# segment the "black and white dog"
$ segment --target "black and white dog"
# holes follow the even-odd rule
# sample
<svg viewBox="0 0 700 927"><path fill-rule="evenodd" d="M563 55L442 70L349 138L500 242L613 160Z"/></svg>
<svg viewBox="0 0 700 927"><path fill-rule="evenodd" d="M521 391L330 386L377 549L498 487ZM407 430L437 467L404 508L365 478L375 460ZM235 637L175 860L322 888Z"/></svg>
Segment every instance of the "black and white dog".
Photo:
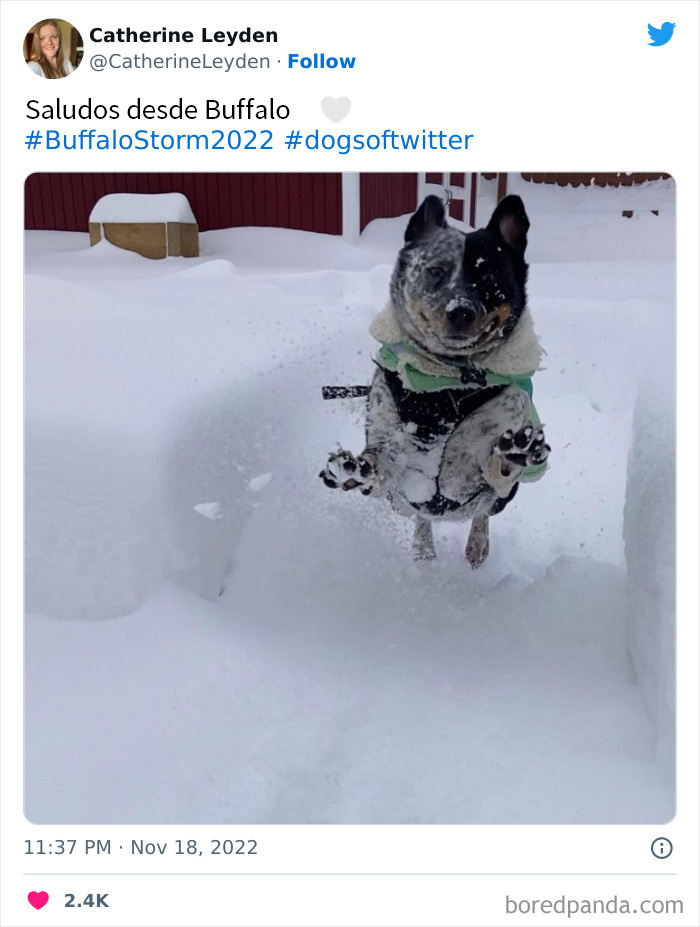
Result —
<svg viewBox="0 0 700 927"><path fill-rule="evenodd" d="M473 520L465 554L472 568L483 563L489 552L488 517L499 513L514 496L520 482L537 480L544 472L550 450L531 401L531 377L540 364L541 351L526 304L527 265L524 256L530 224L519 196L508 196L500 202L486 228L467 234L447 225L440 199L429 195L410 220L390 283L390 303L372 324L371 332L382 345L369 395L365 448L358 457L343 449L331 454L321 476L326 486L387 498L398 513L417 517L413 556L424 560L435 557L431 521L439 518Z"/></svg>

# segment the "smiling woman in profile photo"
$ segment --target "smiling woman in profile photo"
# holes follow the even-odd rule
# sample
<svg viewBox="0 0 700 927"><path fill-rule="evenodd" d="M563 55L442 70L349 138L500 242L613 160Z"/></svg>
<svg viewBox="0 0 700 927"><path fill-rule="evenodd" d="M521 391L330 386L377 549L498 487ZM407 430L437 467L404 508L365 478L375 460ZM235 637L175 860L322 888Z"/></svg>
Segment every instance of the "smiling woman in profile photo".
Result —
<svg viewBox="0 0 700 927"><path fill-rule="evenodd" d="M27 62L28 66L37 76L50 79L60 79L73 73L75 68L64 51L62 31L57 21L48 19L37 23L31 31L33 38L31 45L31 55Z"/></svg>

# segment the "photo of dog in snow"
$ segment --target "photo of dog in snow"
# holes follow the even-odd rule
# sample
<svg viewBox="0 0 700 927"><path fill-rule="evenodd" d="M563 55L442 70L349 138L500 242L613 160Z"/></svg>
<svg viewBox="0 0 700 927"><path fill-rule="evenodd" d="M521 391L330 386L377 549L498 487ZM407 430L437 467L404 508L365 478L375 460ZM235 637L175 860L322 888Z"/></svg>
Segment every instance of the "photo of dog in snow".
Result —
<svg viewBox="0 0 700 927"><path fill-rule="evenodd" d="M231 837L251 835L242 825L663 824L675 809L675 457L676 187L669 175L52 173L25 180L24 289L25 578L24 813L39 825L228 824Z"/></svg>
<svg viewBox="0 0 700 927"><path fill-rule="evenodd" d="M443 203L435 196L428 196L410 220L391 281L389 305L372 325L371 332L382 344L369 396L365 450L357 457L342 449L332 454L320 476L329 488L387 497L397 512L417 518L413 546L415 559L435 558L431 519L472 520L465 556L473 569L483 564L489 552L488 518L501 512L514 497L520 483L542 477L550 451L532 401L532 376L540 365L541 351L527 308L525 253L529 223L521 198L512 194L499 203L485 229L467 234L447 225Z"/></svg>

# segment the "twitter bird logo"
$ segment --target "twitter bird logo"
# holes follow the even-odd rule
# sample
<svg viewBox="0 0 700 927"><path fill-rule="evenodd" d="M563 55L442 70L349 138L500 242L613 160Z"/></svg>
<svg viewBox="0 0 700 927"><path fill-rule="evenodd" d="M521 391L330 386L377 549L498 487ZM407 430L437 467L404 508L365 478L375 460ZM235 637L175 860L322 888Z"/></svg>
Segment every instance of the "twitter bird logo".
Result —
<svg viewBox="0 0 700 927"><path fill-rule="evenodd" d="M648 30L649 36L652 40L649 45L657 47L662 46L668 43L672 36L675 28L676 23L665 22L660 28L656 28L649 24L648 25Z"/></svg>

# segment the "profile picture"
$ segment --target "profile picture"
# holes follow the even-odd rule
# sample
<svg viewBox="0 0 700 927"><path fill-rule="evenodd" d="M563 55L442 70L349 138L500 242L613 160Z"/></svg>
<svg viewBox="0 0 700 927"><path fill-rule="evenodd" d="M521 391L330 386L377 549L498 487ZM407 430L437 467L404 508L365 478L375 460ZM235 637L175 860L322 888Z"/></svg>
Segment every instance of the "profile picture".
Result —
<svg viewBox="0 0 700 927"><path fill-rule="evenodd" d="M80 32L70 23L61 19L45 19L36 23L26 34L24 42L24 58L30 70L40 78L59 79L69 76L79 67L83 53L83 42Z"/></svg>

